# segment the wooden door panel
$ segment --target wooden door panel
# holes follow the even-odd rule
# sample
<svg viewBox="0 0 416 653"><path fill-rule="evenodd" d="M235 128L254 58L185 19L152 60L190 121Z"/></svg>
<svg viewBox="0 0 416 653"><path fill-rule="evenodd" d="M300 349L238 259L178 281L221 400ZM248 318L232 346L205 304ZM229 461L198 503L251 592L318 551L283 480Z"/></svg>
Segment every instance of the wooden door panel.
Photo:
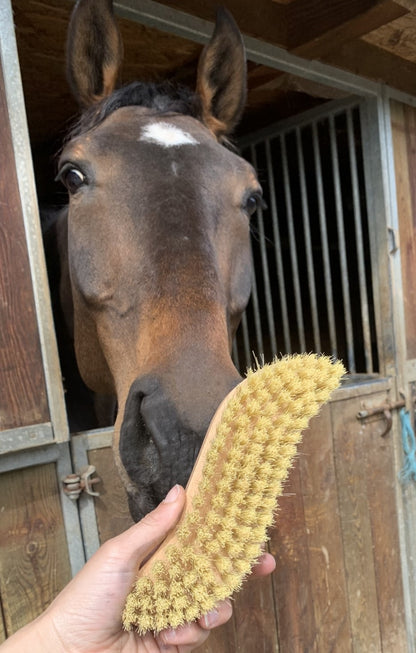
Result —
<svg viewBox="0 0 416 653"><path fill-rule="evenodd" d="M14 162L14 158L2 72L0 64L0 259L0 295L2 299L0 315L0 429L10 429L16 427L49 422L49 415L46 390L28 257L19 190Z"/></svg>
<svg viewBox="0 0 416 653"><path fill-rule="evenodd" d="M1 512L0 535L0 593L2 601L2 609L8 636L43 612L60 590L67 584L71 576L65 529L63 519L55 464L51 463L0 474L0 502Z"/></svg>
<svg viewBox="0 0 416 653"><path fill-rule="evenodd" d="M394 429L383 435L387 422L381 417L365 421L356 419L358 411L365 409L369 410L384 404L390 397L390 391L386 389L365 394L365 385L363 393L358 386L356 395L344 401L331 404L338 493L348 593L348 600L353 644L356 651L403 651L407 650L397 511L395 494L397 481L394 465Z"/></svg>
<svg viewBox="0 0 416 653"><path fill-rule="evenodd" d="M338 509L330 407L326 405L318 418L313 419L304 434L298 457L287 481L283 497L279 501L280 509L276 526L272 534L272 552L276 554L277 566L275 574L276 600L279 618L279 639L282 650L290 650L294 653L306 651L336 651L343 653L352 650L347 606L345 573L343 559L343 547Z"/></svg>

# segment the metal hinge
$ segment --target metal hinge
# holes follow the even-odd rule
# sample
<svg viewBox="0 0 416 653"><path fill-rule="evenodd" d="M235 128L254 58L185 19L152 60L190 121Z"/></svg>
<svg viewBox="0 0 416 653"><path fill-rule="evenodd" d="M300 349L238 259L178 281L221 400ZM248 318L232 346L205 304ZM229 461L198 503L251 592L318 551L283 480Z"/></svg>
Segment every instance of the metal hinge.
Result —
<svg viewBox="0 0 416 653"><path fill-rule="evenodd" d="M102 481L99 477L92 478L92 476L96 470L95 466L91 465L81 469L79 473L68 474L62 481L63 485L63 491L68 498L75 501L79 498L82 492L84 492L92 496L100 496L99 492L93 490L93 486Z"/></svg>
<svg viewBox="0 0 416 653"><path fill-rule="evenodd" d="M384 436L391 430L392 426L392 417L391 410L402 408L406 405L404 400L401 401L393 402L386 402L380 406L366 410L366 409L361 410L356 414L357 419L362 420L373 417L378 415L385 420L385 427L384 431L379 435Z"/></svg>

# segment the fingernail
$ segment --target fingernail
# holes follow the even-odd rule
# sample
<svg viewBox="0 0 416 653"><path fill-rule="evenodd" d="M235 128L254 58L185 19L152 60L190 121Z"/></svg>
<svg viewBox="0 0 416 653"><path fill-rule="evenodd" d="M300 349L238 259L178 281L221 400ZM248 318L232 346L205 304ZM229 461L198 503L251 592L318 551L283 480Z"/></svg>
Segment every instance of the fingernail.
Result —
<svg viewBox="0 0 416 653"><path fill-rule="evenodd" d="M204 615L204 624L207 629L212 627L217 623L218 619L218 611L214 609L214 610L211 611Z"/></svg>
<svg viewBox="0 0 416 653"><path fill-rule="evenodd" d="M162 648L170 648L172 644L173 645L177 638L177 634L175 629L168 629L162 632L161 632L159 636L162 643Z"/></svg>
<svg viewBox="0 0 416 653"><path fill-rule="evenodd" d="M172 503L176 500L178 496L180 491L180 486L178 485L174 485L168 493L163 501L163 503Z"/></svg>

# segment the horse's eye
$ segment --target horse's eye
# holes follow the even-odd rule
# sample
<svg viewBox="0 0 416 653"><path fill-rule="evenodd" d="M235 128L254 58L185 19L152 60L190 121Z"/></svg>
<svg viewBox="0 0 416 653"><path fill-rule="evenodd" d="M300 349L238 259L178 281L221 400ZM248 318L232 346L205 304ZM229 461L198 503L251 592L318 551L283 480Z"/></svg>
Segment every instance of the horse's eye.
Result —
<svg viewBox="0 0 416 653"><path fill-rule="evenodd" d="M71 195L72 194L76 193L82 185L83 186L86 182L86 177L79 169L69 165L66 165L59 173L57 179L61 180Z"/></svg>
<svg viewBox="0 0 416 653"><path fill-rule="evenodd" d="M254 193L249 195L245 202L244 210L251 216L255 213L257 209L261 208L265 208L265 204L260 194L258 193Z"/></svg>

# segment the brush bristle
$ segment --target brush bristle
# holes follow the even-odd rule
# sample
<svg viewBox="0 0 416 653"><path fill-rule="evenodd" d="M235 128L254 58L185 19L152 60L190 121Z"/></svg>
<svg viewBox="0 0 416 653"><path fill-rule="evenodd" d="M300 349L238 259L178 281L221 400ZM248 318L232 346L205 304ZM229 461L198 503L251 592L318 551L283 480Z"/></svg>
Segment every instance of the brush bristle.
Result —
<svg viewBox="0 0 416 653"><path fill-rule="evenodd" d="M217 602L228 597L239 588L260 554L262 544L267 538L267 528L272 524L277 498L281 491L303 430L339 383L345 371L340 362L332 362L328 357L305 354L285 357L248 374L226 406L212 444L206 458L202 478L190 510L176 533L176 542L167 547L165 559L155 562L148 576L139 578L127 599L123 617L124 628L135 629L142 634L150 630L156 632L166 628L174 628L198 618L215 607Z"/></svg>

